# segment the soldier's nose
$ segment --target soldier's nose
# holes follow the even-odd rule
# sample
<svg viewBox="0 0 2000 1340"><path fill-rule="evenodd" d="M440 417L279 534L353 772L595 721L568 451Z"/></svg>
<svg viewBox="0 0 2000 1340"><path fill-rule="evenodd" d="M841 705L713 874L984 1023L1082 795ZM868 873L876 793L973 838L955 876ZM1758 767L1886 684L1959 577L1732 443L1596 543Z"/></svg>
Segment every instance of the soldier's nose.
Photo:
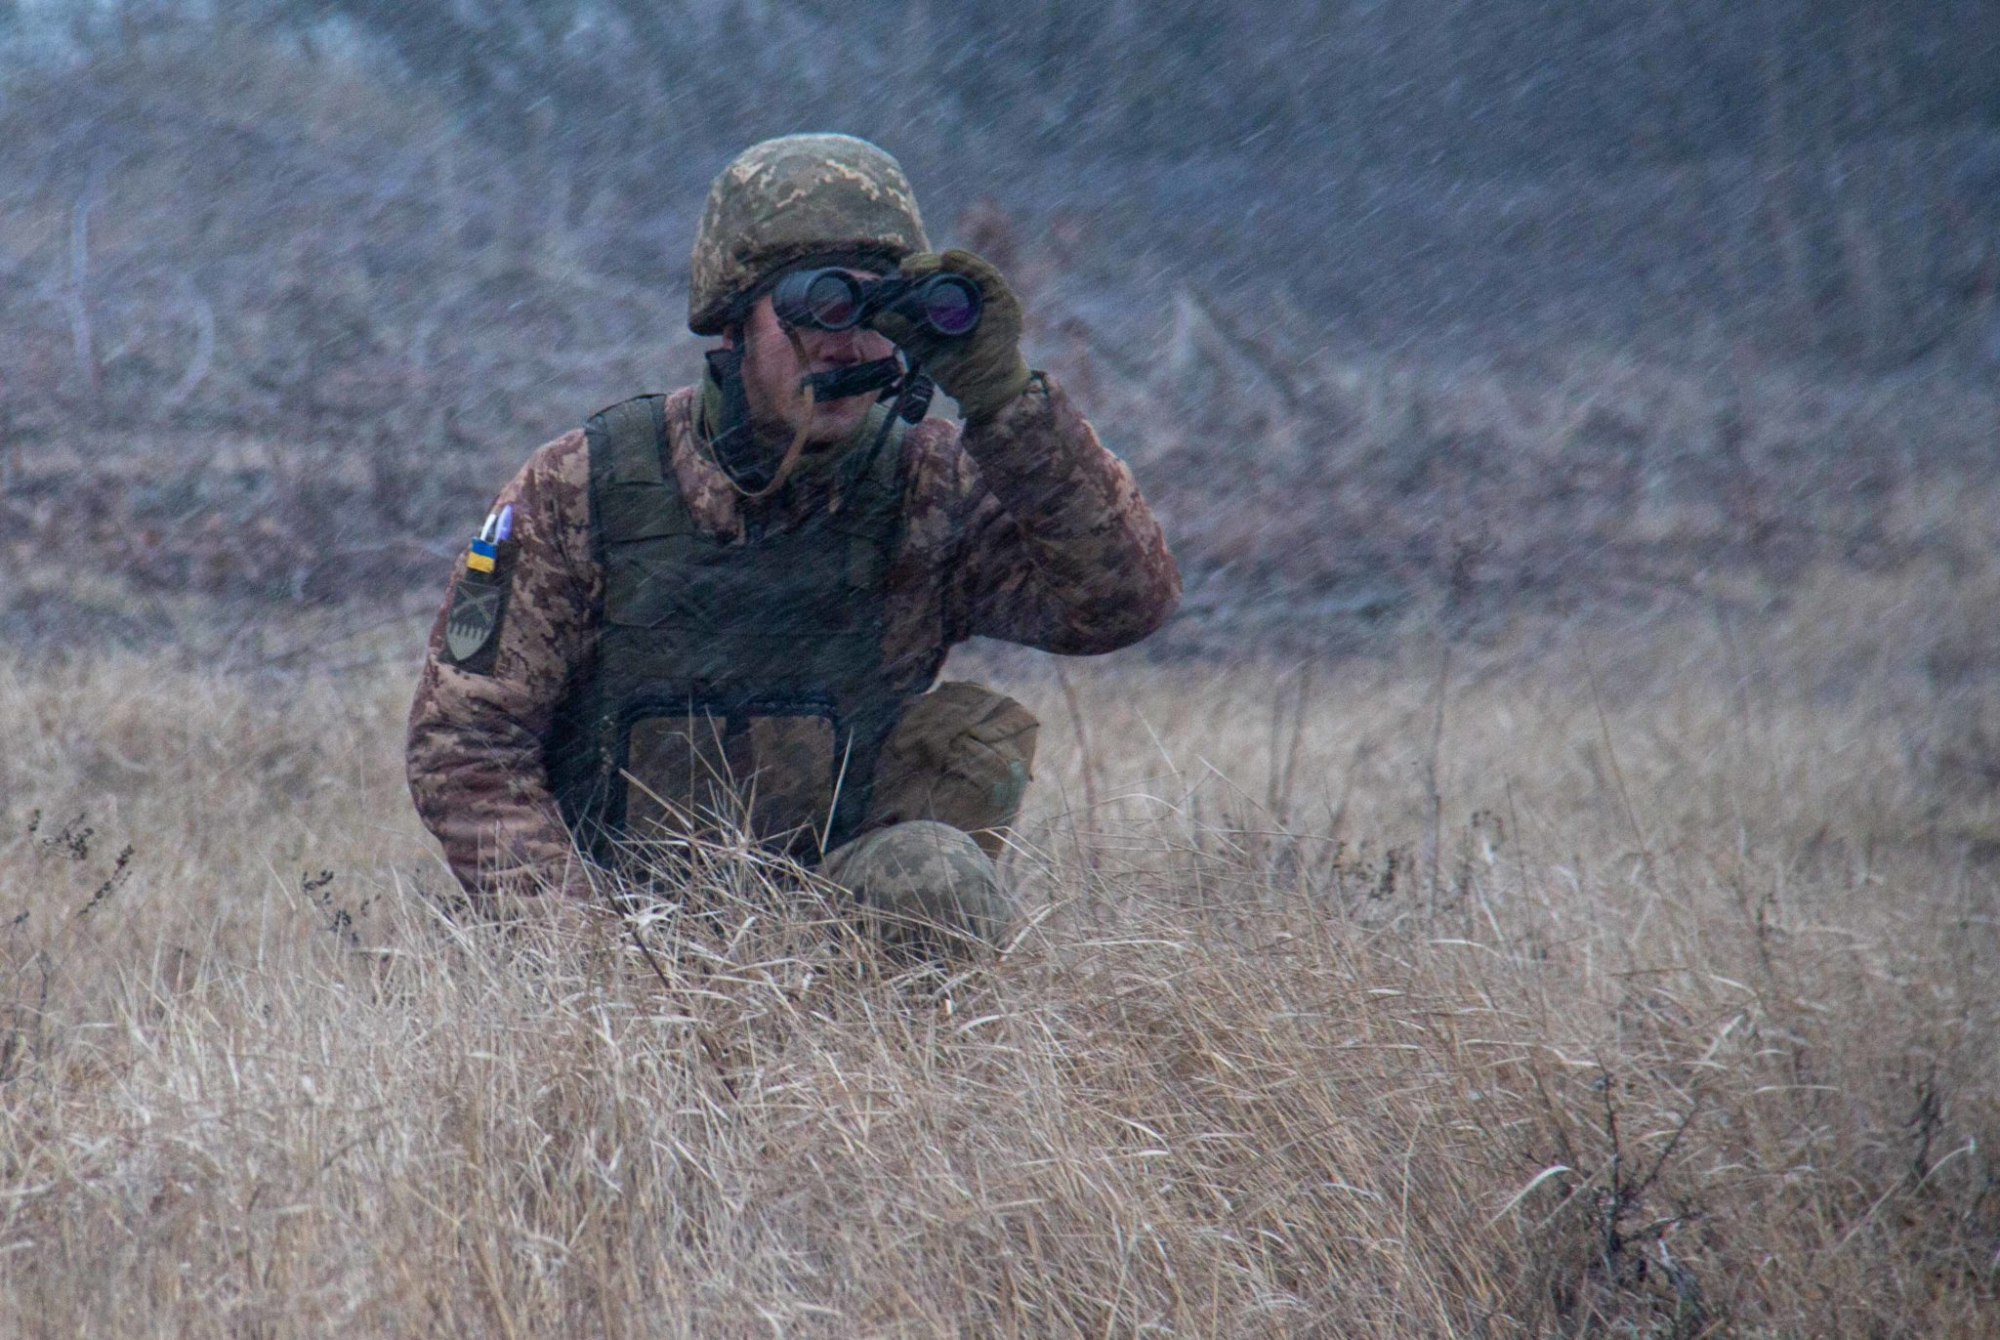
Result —
<svg viewBox="0 0 2000 1340"><path fill-rule="evenodd" d="M861 359L860 337L855 329L820 332L824 337L811 350L815 357L830 362L855 362Z"/></svg>

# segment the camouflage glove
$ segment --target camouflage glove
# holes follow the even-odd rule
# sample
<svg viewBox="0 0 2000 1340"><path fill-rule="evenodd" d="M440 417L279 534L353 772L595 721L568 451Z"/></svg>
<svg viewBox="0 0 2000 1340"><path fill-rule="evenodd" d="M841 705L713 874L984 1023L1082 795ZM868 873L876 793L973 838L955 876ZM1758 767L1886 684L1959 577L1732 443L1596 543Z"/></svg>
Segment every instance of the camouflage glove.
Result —
<svg viewBox="0 0 2000 1340"><path fill-rule="evenodd" d="M958 403L966 421L990 419L1025 389L1031 374L1019 350L1023 321L1021 304L996 268L972 252L952 249L941 254L922 252L911 255L901 263L900 274L915 281L940 272L957 274L970 280L982 290L983 310L979 325L967 336L947 337L913 327L906 317L888 311L877 315L870 324L922 362L923 368Z"/></svg>

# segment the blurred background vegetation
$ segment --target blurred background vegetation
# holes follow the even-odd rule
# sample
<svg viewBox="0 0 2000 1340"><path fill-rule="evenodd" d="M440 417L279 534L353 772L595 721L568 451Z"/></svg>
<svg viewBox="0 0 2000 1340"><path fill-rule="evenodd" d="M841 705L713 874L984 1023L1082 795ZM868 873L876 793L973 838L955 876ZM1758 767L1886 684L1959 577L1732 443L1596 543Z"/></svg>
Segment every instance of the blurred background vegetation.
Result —
<svg viewBox="0 0 2000 1340"><path fill-rule="evenodd" d="M1213 3L753 0L113 0L77 5L11 0L0 17L0 627L20 638L92 626L128 639L172 622L132 613L133 591L317 604L437 590L454 546L530 449L610 400L687 379L697 346L683 331L686 249L707 180L743 144L792 129L843 129L879 140L909 167L938 237L992 252L1032 300L1031 355L1074 386L1169 518L1190 577L1189 613L1161 649L1228 649L1245 634L1348 645L1419 610L1473 627L1523 608L1568 611L1692 599L1766 605L1814 565L1963 565L1981 545L1939 502L1990 496L2000 408L2000 7L1978 0L1895 7L1850 0L1579 0Z"/></svg>

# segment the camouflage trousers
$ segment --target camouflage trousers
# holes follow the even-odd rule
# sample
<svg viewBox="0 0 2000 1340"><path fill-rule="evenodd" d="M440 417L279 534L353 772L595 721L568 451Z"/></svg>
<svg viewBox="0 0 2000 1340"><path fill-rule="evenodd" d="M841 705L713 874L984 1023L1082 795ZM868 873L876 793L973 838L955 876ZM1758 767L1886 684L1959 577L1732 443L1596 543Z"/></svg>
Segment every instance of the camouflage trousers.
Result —
<svg viewBox="0 0 2000 1340"><path fill-rule="evenodd" d="M1030 777L1039 724L1020 703L976 684L946 681L911 705L883 747L861 835L826 855L821 873L854 894L869 928L885 942L933 955L953 956L1003 943L1017 909L995 866L1007 831L1017 818Z"/></svg>
<svg viewBox="0 0 2000 1340"><path fill-rule="evenodd" d="M1040 723L1021 703L983 686L965 681L945 681L910 705L885 743L878 760L870 802L860 829L862 833L907 821L937 821L971 835L985 855L997 859L1003 847L1003 832L1016 821L1031 774Z"/></svg>

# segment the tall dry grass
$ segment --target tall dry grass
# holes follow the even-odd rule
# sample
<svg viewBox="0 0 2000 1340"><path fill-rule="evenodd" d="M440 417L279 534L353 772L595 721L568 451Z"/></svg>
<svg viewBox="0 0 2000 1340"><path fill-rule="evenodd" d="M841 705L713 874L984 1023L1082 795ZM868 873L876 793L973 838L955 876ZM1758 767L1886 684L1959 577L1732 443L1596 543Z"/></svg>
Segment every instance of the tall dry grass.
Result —
<svg viewBox="0 0 2000 1340"><path fill-rule="evenodd" d="M384 635L381 664L340 674L213 678L197 664L126 654L0 668L0 1332L15 1334L930 1336L1990 1335L2000 1294L2000 1071L1992 1044L2000 1013L2000 707L1991 676L1926 673L1909 619L1937 593L1844 579L1762 622L1525 630L1512 648L1410 643L1387 660L1263 668L987 662L1047 723L1034 806L1011 867L1033 915L1001 961L951 978L898 971L784 877L731 862L644 926L654 964L626 944L453 924L421 892L443 884L402 792L398 746L415 630Z"/></svg>

